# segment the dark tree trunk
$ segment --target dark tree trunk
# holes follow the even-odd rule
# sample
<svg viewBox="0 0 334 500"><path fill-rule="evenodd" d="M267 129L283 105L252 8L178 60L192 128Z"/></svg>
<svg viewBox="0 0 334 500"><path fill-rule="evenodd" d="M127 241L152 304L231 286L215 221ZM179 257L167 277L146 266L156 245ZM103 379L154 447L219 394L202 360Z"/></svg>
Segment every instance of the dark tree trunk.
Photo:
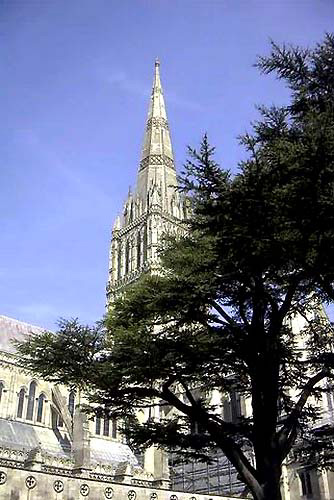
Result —
<svg viewBox="0 0 334 500"><path fill-rule="evenodd" d="M251 485L252 481L248 483L248 487L253 496L254 500L282 500L280 485L280 477L276 474L272 474L272 471L268 472L269 477L265 478L263 482L259 484L255 482Z"/></svg>
<svg viewBox="0 0 334 500"><path fill-rule="evenodd" d="M271 465L267 464L263 471L261 475L263 479L260 483L261 485L262 492L260 496L254 495L255 500L282 500L280 485L281 473L281 466L276 464L273 462Z"/></svg>
<svg viewBox="0 0 334 500"><path fill-rule="evenodd" d="M262 500L280 500L282 499L280 487L280 481L276 482L276 480L274 483L270 481L271 482L266 482L263 486L263 495Z"/></svg>

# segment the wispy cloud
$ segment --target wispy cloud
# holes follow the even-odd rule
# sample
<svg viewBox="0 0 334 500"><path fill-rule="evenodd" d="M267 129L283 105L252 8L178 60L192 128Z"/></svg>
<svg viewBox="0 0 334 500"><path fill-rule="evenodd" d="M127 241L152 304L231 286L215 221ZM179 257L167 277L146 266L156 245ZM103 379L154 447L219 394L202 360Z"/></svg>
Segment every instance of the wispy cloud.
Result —
<svg viewBox="0 0 334 500"><path fill-rule="evenodd" d="M117 87L124 91L141 97L142 98L147 98L149 95L149 90L146 84L137 80L129 78L125 71L121 70L116 70L116 71L109 73L106 71L101 74L105 81L112 86Z"/></svg>
<svg viewBox="0 0 334 500"><path fill-rule="evenodd" d="M198 111L207 111L207 107L198 102L189 99L179 95L173 92L169 92L168 95L168 102L173 104L177 107L181 108L185 110Z"/></svg>
<svg viewBox="0 0 334 500"><path fill-rule="evenodd" d="M105 204L110 202L109 196L102 190L92 183L92 178L86 178L81 169L80 173L73 165L69 165L66 161L59 157L58 153L45 141L45 138L41 138L38 130L31 128L22 129L17 132L17 140L31 148L38 157L44 159L45 168L48 168L52 173L61 177L65 182L85 195L89 195L90 199L95 201L99 204Z"/></svg>
<svg viewBox="0 0 334 500"><path fill-rule="evenodd" d="M17 307L18 312L22 314L27 315L38 318L48 318L51 316L55 316L59 315L59 310L58 310L50 304L44 303L32 303L23 305Z"/></svg>
<svg viewBox="0 0 334 500"><path fill-rule="evenodd" d="M71 310L65 307L57 306L49 303L37 301L20 305L14 308L13 312L14 316L20 319L24 317L24 321L33 323L32 324L45 326L49 328L56 329L58 323L61 318L69 319L75 317L81 318L84 323L86 321L91 324L95 321L95 318L87 318L87 312L79 308L73 310L73 306Z"/></svg>
<svg viewBox="0 0 334 500"><path fill-rule="evenodd" d="M98 73L101 78L112 86L134 95L140 96L142 98L148 99L150 92L147 83L129 77L129 75L123 70L117 70L110 72L105 68L101 69L99 69ZM203 105L198 102L169 91L167 97L168 103L171 103L177 107L187 110L200 111L205 111L206 109Z"/></svg>

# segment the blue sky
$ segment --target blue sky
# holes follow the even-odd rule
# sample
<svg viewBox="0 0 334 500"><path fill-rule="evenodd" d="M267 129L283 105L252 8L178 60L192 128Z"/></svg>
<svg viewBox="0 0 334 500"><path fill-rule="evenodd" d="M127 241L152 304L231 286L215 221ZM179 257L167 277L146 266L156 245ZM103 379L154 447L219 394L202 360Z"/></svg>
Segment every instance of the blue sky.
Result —
<svg viewBox="0 0 334 500"><path fill-rule="evenodd" d="M84 322L93 322L103 316L108 263L108 253L112 222L121 207L129 187L135 180L153 76L154 60L159 57L175 156L179 169L185 161L187 144L197 146L203 133L207 130L211 142L217 146L217 159L226 167L234 169L243 154L236 137L250 127L250 121L257 118L255 104L285 103L288 95L281 83L270 77L262 77L253 66L257 55L269 52L269 40L311 46L322 39L325 32L333 30L334 4L332 0L47 0L0 0L0 63L1 81L0 106L2 113L0 140L0 313L53 329L58 317L78 317Z"/></svg>

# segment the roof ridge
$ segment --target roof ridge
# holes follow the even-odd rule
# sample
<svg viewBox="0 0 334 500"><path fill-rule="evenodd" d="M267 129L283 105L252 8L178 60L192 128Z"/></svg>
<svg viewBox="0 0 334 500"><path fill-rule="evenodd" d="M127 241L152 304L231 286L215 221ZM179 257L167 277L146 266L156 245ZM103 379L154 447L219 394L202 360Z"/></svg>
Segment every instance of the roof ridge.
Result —
<svg viewBox="0 0 334 500"><path fill-rule="evenodd" d="M0 314L0 319L3 319L8 320L13 323L18 323L26 326L31 327L37 328L42 330L46 330L47 329L41 326L29 323L25 321L19 320L15 318L10 317L2 314Z"/></svg>

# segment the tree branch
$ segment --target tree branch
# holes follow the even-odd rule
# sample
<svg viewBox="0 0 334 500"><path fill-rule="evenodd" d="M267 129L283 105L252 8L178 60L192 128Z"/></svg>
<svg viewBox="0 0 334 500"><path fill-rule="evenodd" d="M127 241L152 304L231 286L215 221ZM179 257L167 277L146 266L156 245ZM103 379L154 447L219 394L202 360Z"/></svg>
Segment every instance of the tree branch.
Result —
<svg viewBox="0 0 334 500"><path fill-rule="evenodd" d="M334 300L334 289L333 284L324 278L322 278L321 275L318 279L320 285L331 300Z"/></svg>
<svg viewBox="0 0 334 500"><path fill-rule="evenodd" d="M263 494L262 487L258 481L257 472L239 446L234 440L222 433L219 424L211 420L207 422L207 428L211 435L216 437L215 441L222 450L226 456L239 473L249 487L256 498L262 498Z"/></svg>
<svg viewBox="0 0 334 500"><path fill-rule="evenodd" d="M213 301L209 303L226 321L227 322L231 325L236 326L237 324L231 317L216 301Z"/></svg>
<svg viewBox="0 0 334 500"><path fill-rule="evenodd" d="M294 407L283 426L277 434L277 440L279 447L281 456L285 456L292 445L295 438L299 420L302 411L315 385L325 378L330 377L334 377L328 369L323 369L307 381Z"/></svg>
<svg viewBox="0 0 334 500"><path fill-rule="evenodd" d="M139 398L143 398L147 397L150 398L155 397L159 398L161 397L161 393L157 390L152 387L153 388L139 387L135 386L131 386L123 389L116 389L113 391L109 391L108 395L113 399L113 397L117 397L118 398L126 396L133 396Z"/></svg>
<svg viewBox="0 0 334 500"><path fill-rule="evenodd" d="M198 419L199 422L203 423L209 433L214 440L244 479L252 491L258 495L262 492L262 488L258 480L256 471L237 443L233 439L228 436L228 432L231 432L231 428L226 422L222 421L218 422L211 417L203 408L190 406L184 403L174 394L169 389L164 388L162 392L163 399L164 399L191 419ZM181 382L187 393L190 390ZM190 398L187 394L188 399L195 401L192 396ZM235 431L235 426L233 430Z"/></svg>
<svg viewBox="0 0 334 500"><path fill-rule="evenodd" d="M187 405L180 400L173 392L171 392L169 388L163 385L161 393L159 393L159 398L163 399L169 403L169 404L174 405L176 409L177 409L186 415L190 417L193 416L192 406Z"/></svg>
<svg viewBox="0 0 334 500"><path fill-rule="evenodd" d="M289 287L284 300L279 310L279 314L282 321L288 312L290 307L291 307L292 301L298 285L301 279L302 279L302 275L299 275L297 279L296 275Z"/></svg>
<svg viewBox="0 0 334 500"><path fill-rule="evenodd" d="M184 388L187 398L193 407L197 407L198 405L192 394L190 389L189 388L182 379L183 378L179 378L179 381L182 387Z"/></svg>
<svg viewBox="0 0 334 500"><path fill-rule="evenodd" d="M241 299L239 302L239 313L241 318L247 329L248 330L250 326L250 324L246 316L244 304Z"/></svg>
<svg viewBox="0 0 334 500"><path fill-rule="evenodd" d="M169 378L162 386L162 389L163 391L169 389L169 388L178 378L178 376L176 375L174 375L170 377Z"/></svg>

